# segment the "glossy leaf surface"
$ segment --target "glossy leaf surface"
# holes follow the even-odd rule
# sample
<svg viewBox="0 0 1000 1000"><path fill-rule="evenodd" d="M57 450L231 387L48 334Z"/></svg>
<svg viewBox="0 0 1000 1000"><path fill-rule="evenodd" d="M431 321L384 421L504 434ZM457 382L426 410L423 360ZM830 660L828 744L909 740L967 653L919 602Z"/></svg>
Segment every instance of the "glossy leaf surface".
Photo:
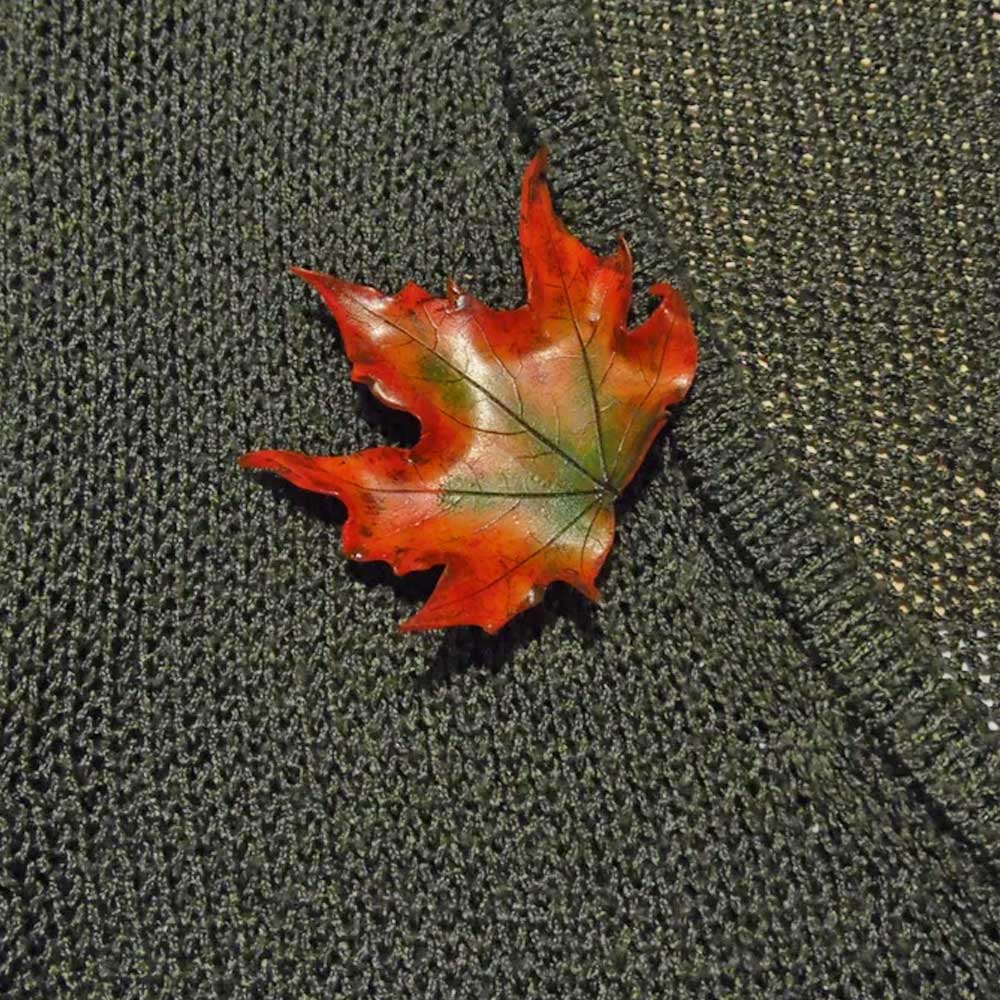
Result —
<svg viewBox="0 0 1000 1000"><path fill-rule="evenodd" d="M443 564L444 570L428 602L401 627L414 630L469 624L494 632L516 614L538 602L548 584L562 579L597 600L595 581L614 540L614 502L635 473L666 418L666 409L684 397L695 375L697 345L690 314L680 294L664 283L650 290L662 300L646 322L628 331L633 262L624 239L614 254L601 259L570 234L555 214L545 175L544 151L530 163L523 178L520 233L528 303L514 310L494 310L450 284L446 298L436 298L412 283L394 296L317 272L293 269L319 292L338 323L356 380L368 384L383 403L416 415L422 428L414 448L377 447L349 456L326 457L271 450L253 452L240 460L245 467L271 470L304 489L337 495L348 507L342 545L351 559L387 561L398 575Z"/></svg>

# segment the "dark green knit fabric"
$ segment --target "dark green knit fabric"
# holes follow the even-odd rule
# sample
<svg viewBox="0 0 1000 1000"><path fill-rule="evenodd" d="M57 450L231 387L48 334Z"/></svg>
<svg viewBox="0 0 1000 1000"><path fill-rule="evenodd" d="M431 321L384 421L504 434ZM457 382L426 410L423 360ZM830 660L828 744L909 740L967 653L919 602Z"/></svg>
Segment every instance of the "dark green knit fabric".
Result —
<svg viewBox="0 0 1000 1000"><path fill-rule="evenodd" d="M872 47L865 5L762 5L415 2L211 5L10 3L3 8L2 375L3 682L0 694L0 995L22 998L635 997L985 997L1000 995L998 740L986 640L996 626L994 437L997 395L995 152L997 17L987 6L926 7L885 4ZM640 290L657 278L678 281L695 304L704 357L696 387L626 498L599 608L561 587L493 640L474 630L403 636L394 627L429 593L433 573L396 581L384 566L351 565L339 551L340 506L235 468L238 454L261 445L340 453L415 433L353 388L334 324L286 267L293 262L393 290L412 278L437 291L453 275L494 306L515 306L523 295L516 239L518 179L540 142L550 145L556 200L573 229L604 250L622 230L634 245ZM926 539L989 535L981 547L939 542L967 587L944 584L952 661L974 654L974 672L943 660L914 615L936 623L933 596L903 612L872 585L898 558L918 594L935 590L909 529ZM899 134L924 137L936 115L975 124L975 156L920 155ZM835 95L836 161L826 170L827 147L796 149L806 125L825 135L805 94ZM953 469L947 483L872 463L899 442ZM937 189L955 225L911 232L897 182L931 219ZM863 492L818 441L858 443ZM875 355L886 394L851 395ZM924 446L930 402L957 418ZM723 208L767 225L697 225ZM771 129L781 140L731 142L727 110L740 137ZM842 521L861 517L862 559ZM878 153L892 168L845 169ZM823 183L801 177L805 155ZM697 102L684 87L707 77Z"/></svg>

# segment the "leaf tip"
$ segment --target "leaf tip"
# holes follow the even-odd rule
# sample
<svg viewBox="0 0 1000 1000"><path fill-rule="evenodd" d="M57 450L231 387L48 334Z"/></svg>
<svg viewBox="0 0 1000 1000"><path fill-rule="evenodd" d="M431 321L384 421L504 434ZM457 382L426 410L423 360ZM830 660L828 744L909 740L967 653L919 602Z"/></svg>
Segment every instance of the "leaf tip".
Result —
<svg viewBox="0 0 1000 1000"><path fill-rule="evenodd" d="M612 259L622 274L627 277L630 284L633 268L633 257L630 246L623 232L617 235L617 249ZM631 292L631 283L629 290Z"/></svg>
<svg viewBox="0 0 1000 1000"><path fill-rule="evenodd" d="M289 269L290 273L301 279L310 285L322 294L330 289L331 282L337 280L324 273L292 265Z"/></svg>
<svg viewBox="0 0 1000 1000"><path fill-rule="evenodd" d="M550 161L549 149L543 145L539 149L525 170L523 177L523 187L526 192L540 182L542 176L546 171Z"/></svg>
<svg viewBox="0 0 1000 1000"><path fill-rule="evenodd" d="M413 633L433 630L442 626L424 622L421 619L421 612L419 611L409 618L399 623L398 630L403 633Z"/></svg>
<svg viewBox="0 0 1000 1000"><path fill-rule="evenodd" d="M257 469L265 467L261 461L260 457L262 453L258 451L244 454L237 459L237 463L238 467L246 469Z"/></svg>
<svg viewBox="0 0 1000 1000"><path fill-rule="evenodd" d="M683 320L691 321L691 316L689 308L684 298L679 291L670 284L665 282L660 282L650 287L649 294L660 298L662 305L666 306L670 311L679 315Z"/></svg>
<svg viewBox="0 0 1000 1000"><path fill-rule="evenodd" d="M495 636L510 620L513 615L509 614L500 619L494 618L481 619L474 616L425 615L426 606L398 625L398 631L405 633L409 633L438 630L457 627L468 627L479 628L491 636Z"/></svg>

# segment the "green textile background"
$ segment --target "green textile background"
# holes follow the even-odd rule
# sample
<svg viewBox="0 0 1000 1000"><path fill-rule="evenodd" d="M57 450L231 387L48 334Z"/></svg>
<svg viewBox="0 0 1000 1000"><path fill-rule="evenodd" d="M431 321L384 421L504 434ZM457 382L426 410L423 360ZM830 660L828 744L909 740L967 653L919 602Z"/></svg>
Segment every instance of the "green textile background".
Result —
<svg viewBox="0 0 1000 1000"><path fill-rule="evenodd" d="M990 637L1000 633L996 524L998 500L997 85L1000 14L987 4L554 2L12 3L2 7L2 503L0 747L0 994L19 998L110 997L985 997L1000 995L998 732ZM599 607L560 587L493 640L473 630L403 636L394 627L429 593L433 573L397 581L383 565L351 565L339 551L340 505L235 468L236 456L255 446L341 453L414 434L353 387L333 322L287 267L293 262L393 290L412 278L438 292L452 275L494 306L516 306L523 293L515 231L520 172L540 142L550 145L556 202L574 230L602 250L623 230L634 248L638 292L659 278L679 282L694 304L704 354L696 387L626 497Z"/></svg>

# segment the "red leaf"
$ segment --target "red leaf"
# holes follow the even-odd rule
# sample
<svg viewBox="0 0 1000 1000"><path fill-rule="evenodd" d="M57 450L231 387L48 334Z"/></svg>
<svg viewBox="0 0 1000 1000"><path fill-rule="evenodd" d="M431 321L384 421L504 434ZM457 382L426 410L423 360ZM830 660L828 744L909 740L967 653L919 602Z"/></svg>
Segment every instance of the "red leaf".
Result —
<svg viewBox="0 0 1000 1000"><path fill-rule="evenodd" d="M615 500L633 476L666 419L666 410L685 396L696 370L697 346L690 314L680 294L666 283L651 289L662 300L648 320L632 331L627 329L632 279L631 255L623 238L615 254L600 259L568 232L553 210L542 151L530 163L523 178L520 237L528 300L520 309L497 311L449 283L447 298L436 298L412 283L394 297L317 272L292 269L320 293L339 324L355 381L365 382L385 404L414 413L423 430L414 448L376 447L351 456L325 457L286 451L256 451L240 459L244 467L272 470L304 489L337 495L349 510L342 542L351 559L387 561L398 575L443 564L445 569L428 602L401 627L411 631L471 623L492 632L540 600L548 583L562 579L597 600L595 580L613 542Z"/></svg>

